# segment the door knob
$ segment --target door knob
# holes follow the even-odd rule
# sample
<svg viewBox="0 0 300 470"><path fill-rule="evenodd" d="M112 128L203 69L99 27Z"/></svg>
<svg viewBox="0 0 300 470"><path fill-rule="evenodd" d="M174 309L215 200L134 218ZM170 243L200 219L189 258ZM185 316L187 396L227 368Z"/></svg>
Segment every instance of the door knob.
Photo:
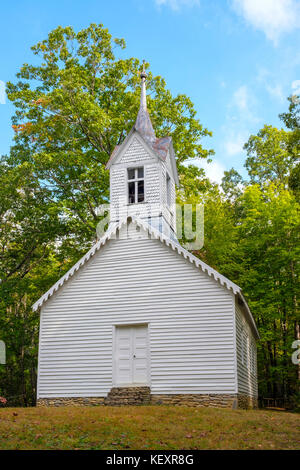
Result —
<svg viewBox="0 0 300 470"><path fill-rule="evenodd" d="M136 355L134 353L133 358L136 358Z"/></svg>

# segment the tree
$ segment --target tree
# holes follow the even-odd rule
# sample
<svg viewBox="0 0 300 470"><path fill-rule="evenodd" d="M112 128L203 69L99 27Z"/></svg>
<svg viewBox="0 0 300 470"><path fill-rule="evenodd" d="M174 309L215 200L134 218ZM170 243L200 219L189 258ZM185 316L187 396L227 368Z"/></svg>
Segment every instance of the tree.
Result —
<svg viewBox="0 0 300 470"><path fill-rule="evenodd" d="M38 331L38 314L32 312L31 306L90 246L96 238L96 227L100 218L96 208L109 200L109 178L105 165L115 146L121 143L135 121L140 101L140 62L136 58L122 59L115 56L117 51L126 47L123 39L114 39L102 25L92 25L77 33L70 27L59 27L52 31L45 40L32 47L33 53L38 57L34 65L24 64L17 75L18 83L7 83L8 98L15 105L16 111L13 120L15 139L9 155L2 158L0 169L0 250L0 336L7 344L8 364L0 370L1 394L8 397L10 404L33 404L35 395ZM172 135L178 163L183 180L183 186L191 183L194 170L187 165L187 159L206 158L213 153L202 148L201 139L211 133L200 124L191 100L185 95L172 96L162 77L154 77L148 72L148 106L157 136Z"/></svg>
<svg viewBox="0 0 300 470"><path fill-rule="evenodd" d="M241 201L243 212L238 228L237 260L243 268L240 273L238 283L242 286L256 320L261 337L260 348L260 390L262 394L266 393L270 396L282 396L286 398L292 394L297 392L299 387L297 371L290 359L291 355L291 344L295 338L299 323L298 301L299 297L300 251L299 237L300 231L300 220L299 205L291 193L282 186L270 184L260 188L257 184L246 188Z"/></svg>
<svg viewBox="0 0 300 470"><path fill-rule="evenodd" d="M280 118L284 123L288 129L293 130L300 129L300 96L294 95L288 98L289 103L289 108L288 112L282 113L279 116ZM299 133L297 133L298 139L299 137Z"/></svg>
<svg viewBox="0 0 300 470"><path fill-rule="evenodd" d="M299 204L291 191L283 185L268 182L263 185L248 184L242 188L241 194L232 199L227 195L216 191L205 194L205 232L204 247L195 254L241 287L256 321L261 337L258 347L259 397L279 397L289 400L291 396L296 395L299 388L299 371L291 361L292 344L299 334L299 289L300 251L299 247L300 219ZM199 194L198 201L204 199Z"/></svg>
<svg viewBox="0 0 300 470"><path fill-rule="evenodd" d="M20 164L27 160L34 165L35 176L50 188L55 199L67 215L80 245L93 237L98 219L96 208L108 200L108 173L105 169L105 165L115 146L121 142L134 123L138 111L140 94L139 63L138 59L116 59L113 49L126 48L123 39L112 39L107 29L100 25L93 24L76 34L71 27L58 27L50 33L47 39L37 44L31 49L43 61L37 65L24 64L17 76L20 80L17 84L8 83L8 97L16 107L16 113L13 119L13 127L16 134L12 157L13 164ZM172 96L162 77L155 77L148 73L148 106L157 136L172 135L179 165L183 174L186 168L182 164L189 158L206 158L213 152L203 149L200 142L201 138L211 134L198 122L192 101L184 95Z"/></svg>
<svg viewBox="0 0 300 470"><path fill-rule="evenodd" d="M288 181L289 188L292 190L294 194L298 201L299 203L300 201L300 163L299 163L291 170L290 175Z"/></svg>
<svg viewBox="0 0 300 470"><path fill-rule="evenodd" d="M232 168L228 171L224 171L224 176L222 179L221 186L224 192L229 199L234 199L241 195L242 193L242 187L245 183L245 182L240 174L233 168Z"/></svg>
<svg viewBox="0 0 300 470"><path fill-rule="evenodd" d="M296 160L299 164L295 164L291 170L288 182L290 188L294 193L299 202L300 196L300 165L299 161L300 155L300 97L295 95L288 98L289 102L289 108L288 112L280 114L280 118L285 124L287 128L291 131L288 145L290 152L294 152L296 156Z"/></svg>
<svg viewBox="0 0 300 470"><path fill-rule="evenodd" d="M0 223L1 227L0 236L0 337L5 342L7 350L7 364L0 367L0 393L8 398L8 404L34 404L35 400L37 353L38 323L38 314L31 311L31 306L35 297L59 276L58 262L55 263L55 245L59 236L65 236L66 228L64 223L59 216L59 210L46 187L41 187L35 178L30 164L26 163L13 168L3 157L0 167Z"/></svg>
<svg viewBox="0 0 300 470"><path fill-rule="evenodd" d="M270 125L265 125L256 136L252 135L244 147L247 152L247 157L245 165L249 174L251 183L256 183L263 184L267 181L276 182L280 184L287 184L287 180L294 163L297 159L296 149L290 147L290 132L283 129L278 129Z"/></svg>

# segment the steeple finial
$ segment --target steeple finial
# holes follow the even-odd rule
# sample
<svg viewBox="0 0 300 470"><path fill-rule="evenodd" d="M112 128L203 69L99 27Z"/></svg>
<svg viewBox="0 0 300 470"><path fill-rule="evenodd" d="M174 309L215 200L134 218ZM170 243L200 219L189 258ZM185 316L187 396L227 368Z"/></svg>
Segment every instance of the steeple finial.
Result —
<svg viewBox="0 0 300 470"><path fill-rule="evenodd" d="M141 90L140 105L140 109L147 111L146 91L146 81L147 75L145 69L145 60L143 60L143 68L140 74L141 82Z"/></svg>
<svg viewBox="0 0 300 470"><path fill-rule="evenodd" d="M147 75L145 69L145 62L143 59L143 68L140 74L141 82L141 87L140 106L135 125L135 127L145 139L153 143L156 139L155 135L150 118L147 108L146 91L146 81Z"/></svg>
<svg viewBox="0 0 300 470"><path fill-rule="evenodd" d="M142 80L147 78L147 75L145 69L145 60L143 60L143 68L141 73L140 76Z"/></svg>

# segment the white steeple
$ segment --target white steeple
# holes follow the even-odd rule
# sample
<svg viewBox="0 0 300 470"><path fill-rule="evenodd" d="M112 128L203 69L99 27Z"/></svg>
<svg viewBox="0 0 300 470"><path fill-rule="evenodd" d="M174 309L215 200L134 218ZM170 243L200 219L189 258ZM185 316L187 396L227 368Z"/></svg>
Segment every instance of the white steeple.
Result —
<svg viewBox="0 0 300 470"><path fill-rule="evenodd" d="M125 216L136 216L144 220L171 238L176 239L175 188L175 184L178 185L178 177L174 152L171 137L156 138L147 107L146 90L146 80L145 63L143 67L140 75L141 83L140 105L135 123L128 135L121 145L115 148L108 162L106 167L110 169L110 202L111 206L110 213L111 223L115 223Z"/></svg>

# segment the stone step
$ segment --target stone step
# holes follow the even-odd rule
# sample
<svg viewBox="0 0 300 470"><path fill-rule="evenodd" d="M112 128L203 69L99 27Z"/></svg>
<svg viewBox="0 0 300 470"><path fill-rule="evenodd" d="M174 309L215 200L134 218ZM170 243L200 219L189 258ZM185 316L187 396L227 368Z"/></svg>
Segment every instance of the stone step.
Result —
<svg viewBox="0 0 300 470"><path fill-rule="evenodd" d="M150 394L146 393L134 393L130 392L124 393L118 393L114 392L116 393L110 394L110 396L147 396Z"/></svg>
<svg viewBox="0 0 300 470"><path fill-rule="evenodd" d="M138 405L149 404L151 399L150 392L150 387L113 387L106 397L105 401L105 405L113 406L130 405Z"/></svg>

